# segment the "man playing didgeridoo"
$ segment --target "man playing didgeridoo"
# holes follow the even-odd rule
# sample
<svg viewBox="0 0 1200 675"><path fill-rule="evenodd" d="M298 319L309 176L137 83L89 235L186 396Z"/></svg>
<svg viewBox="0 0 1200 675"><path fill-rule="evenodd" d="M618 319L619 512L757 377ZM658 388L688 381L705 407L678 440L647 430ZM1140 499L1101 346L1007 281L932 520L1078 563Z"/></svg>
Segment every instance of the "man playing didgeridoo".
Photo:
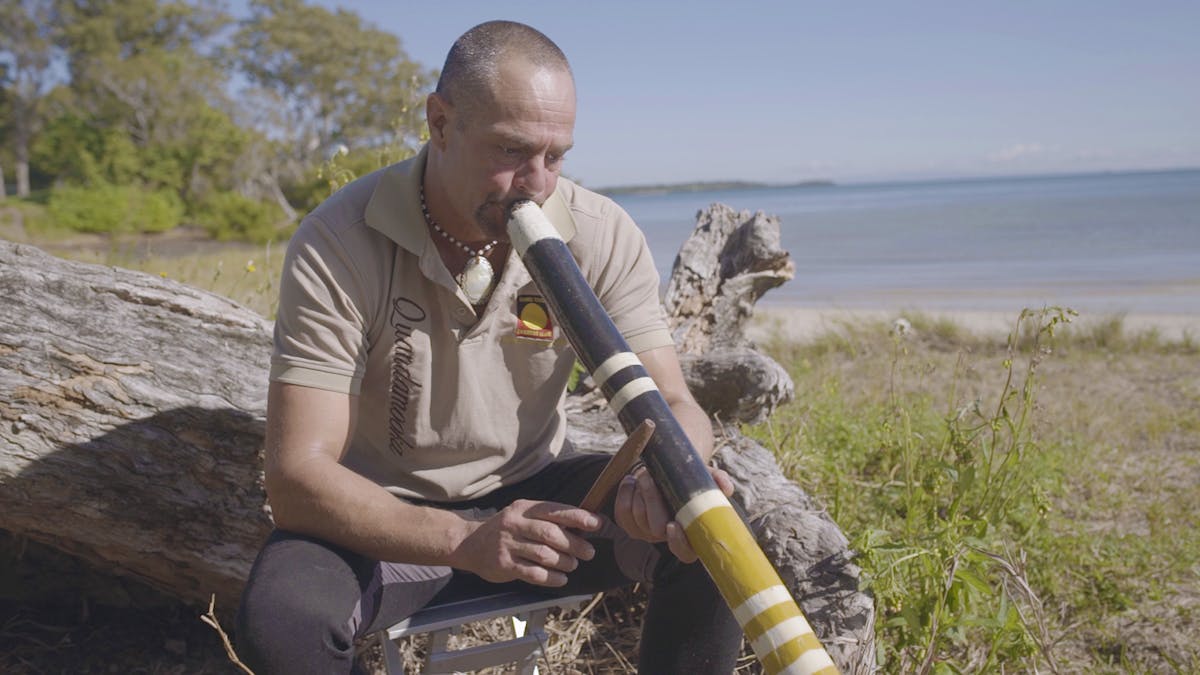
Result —
<svg viewBox="0 0 1200 675"><path fill-rule="evenodd" d="M564 593L599 591L641 581L651 587L638 664L641 673L730 673L742 638L739 627L643 468L622 480L610 512L593 513L576 507L609 457L569 453L563 400L575 356L558 328L542 318L547 306L505 237L510 205L532 198L561 233L608 313L643 363L697 449L707 460L713 449L710 421L688 392L658 300L658 276L641 231L615 203L558 176L572 142L576 106L573 76L561 50L528 25L497 21L476 26L454 43L426 110L430 141L415 158L368 175L342 189L305 218L289 247L281 285L269 395L265 472L276 527L255 563L240 608L237 634L241 658L259 674L351 672L356 639L394 623L432 602L497 590L500 584L531 585ZM714 469L719 487L732 491L728 477Z"/></svg>

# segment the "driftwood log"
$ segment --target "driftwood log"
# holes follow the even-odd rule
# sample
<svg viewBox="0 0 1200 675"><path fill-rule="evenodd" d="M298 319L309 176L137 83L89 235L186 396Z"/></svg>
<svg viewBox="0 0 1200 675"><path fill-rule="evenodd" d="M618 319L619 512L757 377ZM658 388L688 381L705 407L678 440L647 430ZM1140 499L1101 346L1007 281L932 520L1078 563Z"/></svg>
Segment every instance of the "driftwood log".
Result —
<svg viewBox="0 0 1200 675"><path fill-rule="evenodd" d="M861 589L859 568L854 564L846 537L819 504L782 473L771 452L740 432L737 422L758 422L793 397L794 384L784 368L756 349L746 336L746 323L752 318L754 305L765 292L791 279L795 270L788 254L780 246L780 221L763 213L737 212L724 205L716 204L698 213L696 227L675 260L664 302L690 389L713 419L718 445L716 463L732 475L737 486L733 499L744 511L759 542L843 673L875 672L874 603ZM618 446L624 435L596 392L572 399L570 439L580 449L597 451Z"/></svg>
<svg viewBox="0 0 1200 675"><path fill-rule="evenodd" d="M761 212L736 212L724 205L716 204L698 213L696 228L680 249L665 292L664 307L671 322L688 383L697 399L718 422L762 423L778 406L791 400L795 389L789 376L778 363L753 348L745 333L756 303L766 291L794 278L794 267L787 252L780 247L780 221Z"/></svg>
<svg viewBox="0 0 1200 675"><path fill-rule="evenodd" d="M100 568L133 577L183 600L203 603L215 592L219 607L234 607L256 552L270 526L261 479L261 450L265 418L265 388L270 350L270 325L266 320L224 298L165 279L128 270L68 262L31 247L0 242L0 528L77 556Z"/></svg>
<svg viewBox="0 0 1200 675"><path fill-rule="evenodd" d="M32 247L0 242L0 529L71 554L101 570L137 580L185 601L204 604L215 593L219 608L232 609L271 520L260 475L270 337L270 322L224 298L153 275L61 260ZM844 672L870 672L873 668L873 605L860 588L845 538L820 507L781 474L770 453L738 432L734 422L760 419L793 394L785 371L746 342L742 325L762 292L790 277L790 262L778 246L778 222L716 206L701 214L695 235L681 253L665 304L679 335L685 330L685 368L699 399L714 415L721 444L718 460L736 480L737 494L763 546ZM578 448L612 451L622 437L611 414L585 397L573 397L570 437ZM716 251L723 256L716 265L701 262Z"/></svg>

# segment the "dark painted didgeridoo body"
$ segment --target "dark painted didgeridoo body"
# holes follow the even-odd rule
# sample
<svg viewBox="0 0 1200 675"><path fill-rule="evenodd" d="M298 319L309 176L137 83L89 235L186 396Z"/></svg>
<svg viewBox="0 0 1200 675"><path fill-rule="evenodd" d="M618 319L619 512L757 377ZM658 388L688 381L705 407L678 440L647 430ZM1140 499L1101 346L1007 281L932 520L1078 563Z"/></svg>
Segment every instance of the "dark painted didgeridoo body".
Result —
<svg viewBox="0 0 1200 675"><path fill-rule="evenodd" d="M737 513L711 477L706 466L638 358L633 354L581 273L565 243L534 201L523 201L513 206L507 228L513 245L575 351L603 393L628 434L647 418L657 427L643 454L647 468L685 531L688 540L733 611L766 672L794 675L830 675L838 672L776 572Z"/></svg>

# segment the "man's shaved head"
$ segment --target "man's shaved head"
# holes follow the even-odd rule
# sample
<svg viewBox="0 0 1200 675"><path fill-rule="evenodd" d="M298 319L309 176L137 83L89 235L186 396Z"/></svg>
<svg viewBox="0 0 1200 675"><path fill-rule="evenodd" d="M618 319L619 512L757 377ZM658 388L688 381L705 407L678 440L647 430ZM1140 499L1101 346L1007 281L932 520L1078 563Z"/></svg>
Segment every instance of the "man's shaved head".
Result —
<svg viewBox="0 0 1200 675"><path fill-rule="evenodd" d="M436 87L436 92L453 105L471 107L478 103L486 102L490 96L500 65L510 59L519 58L534 66L571 72L567 59L558 46L541 32L527 25L510 21L496 20L481 24L467 31L454 43L449 52Z"/></svg>
<svg viewBox="0 0 1200 675"><path fill-rule="evenodd" d="M452 45L436 90L426 98L426 115L430 136L424 186L430 213L460 241L507 240L508 209L518 200L531 199L541 205L555 189L565 154L572 148L577 98L572 75L564 54L549 38L529 26L509 21L493 21L473 27Z"/></svg>

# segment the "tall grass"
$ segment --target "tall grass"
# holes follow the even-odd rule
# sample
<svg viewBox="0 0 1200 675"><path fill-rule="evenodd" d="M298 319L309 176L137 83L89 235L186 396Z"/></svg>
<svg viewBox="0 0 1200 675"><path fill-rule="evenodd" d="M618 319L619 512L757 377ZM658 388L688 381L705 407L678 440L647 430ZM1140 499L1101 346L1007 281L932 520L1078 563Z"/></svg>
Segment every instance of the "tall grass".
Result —
<svg viewBox="0 0 1200 675"><path fill-rule="evenodd" d="M87 262L124 267L171 279L225 296L257 312L267 318L274 319L278 304L278 286L286 244L269 243L261 245L249 245L225 246L186 256L179 256L140 251L129 247L113 246L106 250L91 249L60 252L60 255Z"/></svg>
<svg viewBox="0 0 1200 675"><path fill-rule="evenodd" d="M1056 488L1057 467L1040 449L1030 430L1038 367L1047 352L1041 342L1069 317L1061 310L1022 314L997 367L994 390L983 396L964 395L958 388L968 366L958 358L945 400L934 396L922 383L929 364L912 362L907 344L915 332L943 341L959 337L953 326L899 321L892 328L886 353L877 341L861 342L845 335L804 348L777 344L774 349L797 370L797 382L812 384L796 408L786 409L754 434L775 451L792 476L826 498L833 518L851 535L877 604L879 661L890 672L959 672L997 669L1002 664L1058 670L1041 602L1027 580L1025 542L1040 527L1047 510L1046 494ZM837 373L817 371L811 356L844 350L854 350L854 359L887 357L887 381L866 392L846 392Z"/></svg>
<svg viewBox="0 0 1200 675"><path fill-rule="evenodd" d="M1171 343L1155 332L1129 333L1119 320L1067 325L1074 313L1056 308L1021 314L1006 340L974 335L951 324L915 316L890 326L882 323L847 325L805 344L776 338L767 350L789 368L797 385L797 400L749 433L774 450L789 476L823 499L855 548L878 609L878 659L885 672L1197 672L1200 652L1186 631L1196 629L1200 591L1187 591L1200 574L1200 541L1186 534L1196 523L1200 496L1187 489L1200 461L1180 448L1200 449L1200 381L1191 336ZM1114 410L1109 396L1123 397L1124 410ZM1173 616L1177 622L1168 628L1160 615ZM1168 603L1161 611L1147 597Z"/></svg>

